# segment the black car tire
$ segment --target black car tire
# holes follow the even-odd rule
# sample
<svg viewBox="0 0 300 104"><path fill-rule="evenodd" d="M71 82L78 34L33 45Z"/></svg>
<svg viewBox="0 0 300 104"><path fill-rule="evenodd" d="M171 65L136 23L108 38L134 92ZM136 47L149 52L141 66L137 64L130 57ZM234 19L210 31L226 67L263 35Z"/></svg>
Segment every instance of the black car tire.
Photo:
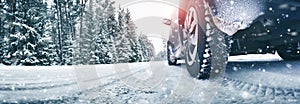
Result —
<svg viewBox="0 0 300 104"><path fill-rule="evenodd" d="M171 58L171 53L172 47L171 43L168 42L167 45L167 55L168 65L176 65L177 64L177 60L174 56L174 58Z"/></svg>
<svg viewBox="0 0 300 104"><path fill-rule="evenodd" d="M300 50L298 49L296 48L298 48L298 44L296 43L294 44L290 44L279 46L277 49L277 51L280 57L285 60L300 60Z"/></svg>
<svg viewBox="0 0 300 104"><path fill-rule="evenodd" d="M185 49L185 60L188 72L193 77L200 79L208 79L212 77L217 77L224 72L227 63L227 59L229 55L228 49L228 45L226 43L226 34L218 29L214 23L212 14L208 5L204 0L190 0L189 2L188 8L186 12L187 13L185 21L183 27L183 31L185 39L184 43L186 48Z"/></svg>

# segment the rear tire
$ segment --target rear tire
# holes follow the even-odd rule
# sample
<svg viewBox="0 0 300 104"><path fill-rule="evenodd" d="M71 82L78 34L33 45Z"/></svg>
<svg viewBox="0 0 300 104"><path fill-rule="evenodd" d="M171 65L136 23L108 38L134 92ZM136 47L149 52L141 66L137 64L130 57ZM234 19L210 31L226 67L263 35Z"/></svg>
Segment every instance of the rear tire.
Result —
<svg viewBox="0 0 300 104"><path fill-rule="evenodd" d="M224 72L227 63L228 53L228 48L225 40L226 34L218 29L213 22L213 18L209 9L208 4L206 4L205 0L191 0L188 7L187 12L186 18L184 23L184 27L183 31L184 35L184 43L186 47L185 50L185 60L188 72L193 77L200 79L208 79L212 77L217 77Z"/></svg>
<svg viewBox="0 0 300 104"><path fill-rule="evenodd" d="M298 45L297 43L295 44L291 44L280 46L278 47L277 51L280 57L285 60L300 60L300 49L298 49Z"/></svg>
<svg viewBox="0 0 300 104"><path fill-rule="evenodd" d="M167 55L168 65L176 65L177 63L177 59L173 56L172 55L173 51L172 53L172 49L173 49L171 44L169 42L167 45Z"/></svg>

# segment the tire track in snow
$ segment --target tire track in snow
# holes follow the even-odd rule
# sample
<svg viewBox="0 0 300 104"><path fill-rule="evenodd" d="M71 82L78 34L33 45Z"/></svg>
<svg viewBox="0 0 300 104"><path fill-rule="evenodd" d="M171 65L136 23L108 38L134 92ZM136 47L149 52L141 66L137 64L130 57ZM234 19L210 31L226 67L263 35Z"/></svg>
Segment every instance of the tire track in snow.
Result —
<svg viewBox="0 0 300 104"><path fill-rule="evenodd" d="M239 80L226 77L225 76L223 83L222 81L222 86L224 87L233 88L238 91L245 92L255 96L256 100L265 101L278 102L282 102L282 101L286 103L288 102L291 103L300 103L300 89L298 88L292 88L276 87L272 87L264 85L253 83L246 82Z"/></svg>
<svg viewBox="0 0 300 104"><path fill-rule="evenodd" d="M26 86L22 87L14 86L15 85L9 86L5 86L0 88L0 91L17 91L32 90L40 90L49 89L62 87L69 86L77 84L76 82L70 82L72 83L61 84L46 86L42 86L28 87L24 87Z"/></svg>
<svg viewBox="0 0 300 104"><path fill-rule="evenodd" d="M54 82L48 81L50 82L44 82L28 83L24 83L20 84L16 83L4 83L0 84L0 91L16 91L33 90L40 90L56 88L69 86L77 84L76 80L68 83L63 83L63 81L59 82ZM130 73L128 72L120 72L122 73L118 73L104 76L93 79L85 80L86 82L90 82L101 79L105 78L114 77L112 76L117 76L117 74L121 74ZM120 78L121 79L129 77L133 75L142 71L143 70L139 70L139 71L132 73L124 77ZM107 86L121 80L116 80L109 83L103 84L102 84L103 86L101 87ZM54 84L56 83L61 83L59 84Z"/></svg>
<svg viewBox="0 0 300 104"><path fill-rule="evenodd" d="M79 96L79 103L122 103L117 99L116 98L118 97L127 98L124 101L126 102L124 103L132 102L130 101L135 98L130 97L128 98L125 97L129 95L144 94L150 94L157 93L156 91L140 89L133 89L127 86L123 83L122 82L123 80L131 77L136 74L142 73L145 70L140 69L140 70L134 72L126 71L113 74L100 77L100 79L110 80L106 83L103 83L100 85L93 88L84 90L76 94L78 95L75 96ZM120 74L124 74L121 78ZM93 80L88 80L91 81Z"/></svg>
<svg viewBox="0 0 300 104"><path fill-rule="evenodd" d="M124 79L132 76L135 74L142 72L144 70L137 70L139 71L132 72L126 71L107 75L103 76L100 76L96 78L85 80L83 81L89 82L93 82L97 80L106 79L104 80L109 79L107 83L99 83L99 85L95 87L88 89L78 89L82 91L76 92L73 93L73 94L65 96L59 96L55 98L49 98L51 99L46 98L40 99L28 99L4 100L0 101L0 103L69 103L80 102L80 98L86 95L83 93L91 93L91 91L98 89L103 89L110 86L114 85L118 82L122 80L119 79ZM19 84L17 79L11 83L1 83L0 86L0 92L18 92L22 93L28 91L41 91L51 89L59 89L63 87L70 87L74 86L74 89L78 88L77 87L78 82L74 79L75 80L74 82L72 78L72 81L67 81L43 82L35 82L23 83ZM119 75L117 74L125 74L125 76L121 77L115 77ZM101 96L100 92L96 93L99 95L100 94Z"/></svg>

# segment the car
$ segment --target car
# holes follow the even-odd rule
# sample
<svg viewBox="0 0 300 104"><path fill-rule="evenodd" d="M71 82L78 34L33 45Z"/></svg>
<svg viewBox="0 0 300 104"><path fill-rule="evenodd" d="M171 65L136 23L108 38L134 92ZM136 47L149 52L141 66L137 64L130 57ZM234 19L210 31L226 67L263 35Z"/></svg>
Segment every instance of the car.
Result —
<svg viewBox="0 0 300 104"><path fill-rule="evenodd" d="M285 60L299 60L300 58L300 11L298 10L300 6L300 0L294 0L230 0L180 0L176 15L170 19L164 19L163 23L170 26L170 33L167 45L167 59L169 65L176 65L178 60L185 59L186 66L188 71L191 76L200 79L207 79L218 74L215 73L221 73L226 66L228 56L239 55L277 53Z"/></svg>

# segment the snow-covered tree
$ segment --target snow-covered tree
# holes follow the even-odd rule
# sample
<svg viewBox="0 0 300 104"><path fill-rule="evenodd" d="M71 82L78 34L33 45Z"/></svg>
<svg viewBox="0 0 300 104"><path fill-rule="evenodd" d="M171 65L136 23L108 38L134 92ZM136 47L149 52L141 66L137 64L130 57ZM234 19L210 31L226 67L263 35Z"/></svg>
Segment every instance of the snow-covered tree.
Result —
<svg viewBox="0 0 300 104"><path fill-rule="evenodd" d="M12 24L15 20L15 19L14 15L13 15L16 10L16 2L11 2L0 0L1 2L1 9L0 7L1 13L1 25L3 26L0 26L1 30L1 62L6 65L10 65L12 64L11 59L10 61L11 55L8 53L11 51L10 48L11 47L10 44L11 43L9 37L10 39L10 34L14 34L15 30L15 26Z"/></svg>
<svg viewBox="0 0 300 104"><path fill-rule="evenodd" d="M29 1L17 1L7 2L7 6L5 7L7 12L7 16L6 17L8 21L7 22L4 30L9 34L4 34L5 42L4 42L6 50L6 51L3 55L3 63L10 65L12 64L15 65L36 65L41 64L41 63L38 58L38 47L37 49L38 42L45 30L43 27L45 25L45 21L46 5L44 2L37 0L33 0Z"/></svg>
<svg viewBox="0 0 300 104"><path fill-rule="evenodd" d="M53 25L56 25L57 29L56 31L57 39L55 42L57 42L57 48L61 64L64 65L69 65L73 64L73 58L74 46L73 46L75 35L75 26L80 15L80 11L81 5L80 0L74 0L76 1L70 0L53 0L54 6L53 4L53 9L56 15L55 18L54 17L56 23Z"/></svg>
<svg viewBox="0 0 300 104"><path fill-rule="evenodd" d="M116 48L114 38L118 35L117 30L118 32L118 23L116 19L116 9L113 5L115 4L115 2L110 0L105 0L103 7L105 11L105 14L108 14L105 16L106 20L105 18L106 22L105 20L107 27L108 28L103 30L105 30L107 34L106 34L109 45L108 44L109 52L108 54L111 55L111 60L110 60L111 62L109 63L116 63L117 60L116 55L117 55L116 52Z"/></svg>
<svg viewBox="0 0 300 104"><path fill-rule="evenodd" d="M43 28L45 29L43 33L42 34L41 38L39 39L37 44L38 58L40 61L40 65L46 66L47 65L57 65L59 62L57 60L58 57L54 42L52 36L54 35L52 31L53 27L51 26L53 26L51 22L51 17L49 16L51 13L52 12L47 12L47 17L45 21L45 25L41 28Z"/></svg>
<svg viewBox="0 0 300 104"><path fill-rule="evenodd" d="M147 37L138 37L136 33L136 28L133 21L131 19L129 10L119 9L116 14L116 9L113 1L109 0L52 0L52 5L48 5L43 1L35 0L15 1L17 0L10 1L0 0L0 50L0 62L7 65L60 65L83 64L105 64L122 63L144 61L149 61L151 56L151 45L147 39Z"/></svg>
<svg viewBox="0 0 300 104"><path fill-rule="evenodd" d="M125 10L119 7L118 14L118 34L116 38L115 38L117 54L118 59L118 63L122 63L129 62L130 60L131 55L132 53L130 40L127 34L127 27L126 20L125 16L126 16Z"/></svg>
<svg viewBox="0 0 300 104"><path fill-rule="evenodd" d="M146 35L142 34L140 34L140 36L138 38L139 41L142 47L141 46L142 51L141 55L142 57L142 61L144 62L151 61L152 57L153 59L154 54L155 50L154 52L154 47L152 43L150 41Z"/></svg>
<svg viewBox="0 0 300 104"><path fill-rule="evenodd" d="M127 9L126 12L125 16L126 28L126 34L130 41L131 47L132 52L131 50L130 62L136 62L141 60L142 56L139 54L141 50L141 47L137 37L138 37L136 32L136 28L137 28L131 18L131 15L129 9Z"/></svg>
<svg viewBox="0 0 300 104"><path fill-rule="evenodd" d="M95 15L97 22L97 33L95 37L95 56L93 56L93 57L98 59L100 64L111 64L116 62L116 52L115 48L114 37L116 34L117 21L115 19L115 9L113 6L114 2L113 2L109 0L103 0L105 1L101 1L97 2L100 3L100 7L96 8L96 17Z"/></svg>
<svg viewBox="0 0 300 104"><path fill-rule="evenodd" d="M4 37L5 37L4 27L4 23L6 20L5 21L6 17L6 14L4 13L5 9L4 6L8 5L4 2L5 1L0 0L0 65L3 61L4 47L7 46L3 43L5 43Z"/></svg>
<svg viewBox="0 0 300 104"><path fill-rule="evenodd" d="M76 51L76 55L75 53L76 59L76 64L91 64L100 63L96 60L100 60L95 56L95 49L96 51L95 44L96 46L95 42L97 31L96 31L98 20L95 18L97 14L94 12L96 12L95 9L100 7L97 4L99 3L94 1L96 0L89 0L88 3L85 4L87 9L87 11L83 12L82 23L81 25L79 34L77 36L76 45L77 43ZM84 8L81 10L83 11L86 9Z"/></svg>

